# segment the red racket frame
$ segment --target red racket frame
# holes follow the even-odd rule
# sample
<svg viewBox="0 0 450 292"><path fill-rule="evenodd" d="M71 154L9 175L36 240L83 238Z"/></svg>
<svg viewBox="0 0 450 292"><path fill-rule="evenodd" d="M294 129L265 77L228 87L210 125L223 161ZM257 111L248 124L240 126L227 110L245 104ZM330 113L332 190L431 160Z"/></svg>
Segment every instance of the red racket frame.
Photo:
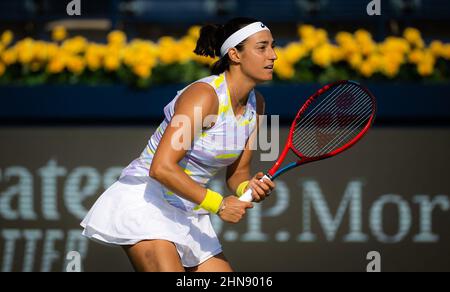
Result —
<svg viewBox="0 0 450 292"><path fill-rule="evenodd" d="M277 172L288 153L290 149L300 158L297 162L289 167L289 169L296 167L300 165L320 160L334 156L350 148L366 134L373 123L376 115L376 100L373 94L366 88L362 86L357 82L348 80L343 80L325 86L319 90L306 101L297 114L291 126L288 138L285 147L277 161L272 168L268 171L267 175L270 179L278 176ZM360 133L349 142L337 149L329 153L313 158L307 157L295 149L292 144L295 127L296 124L313 101L318 97L326 92L331 88L343 83L351 83L357 85L371 97L372 101L372 114L367 123Z"/></svg>

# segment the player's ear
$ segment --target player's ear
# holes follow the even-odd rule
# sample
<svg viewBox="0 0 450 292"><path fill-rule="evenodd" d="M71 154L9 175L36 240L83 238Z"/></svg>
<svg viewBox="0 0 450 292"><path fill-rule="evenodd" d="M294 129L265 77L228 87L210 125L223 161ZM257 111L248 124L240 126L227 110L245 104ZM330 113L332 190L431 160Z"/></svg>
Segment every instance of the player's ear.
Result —
<svg viewBox="0 0 450 292"><path fill-rule="evenodd" d="M237 49L235 48L231 48L228 53L229 58L232 62L236 63L240 63L241 59L241 57Z"/></svg>

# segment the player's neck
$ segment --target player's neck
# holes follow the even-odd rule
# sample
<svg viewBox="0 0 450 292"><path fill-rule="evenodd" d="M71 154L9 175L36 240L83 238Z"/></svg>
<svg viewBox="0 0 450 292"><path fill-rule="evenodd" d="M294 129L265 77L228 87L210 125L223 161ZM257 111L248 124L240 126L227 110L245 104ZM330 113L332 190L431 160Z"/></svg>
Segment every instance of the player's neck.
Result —
<svg viewBox="0 0 450 292"><path fill-rule="evenodd" d="M249 94L254 88L257 84L252 80L251 80L241 72L237 70L231 70L224 73L226 78L228 89L229 89L232 101L234 103L233 106L237 107L246 105L248 100Z"/></svg>

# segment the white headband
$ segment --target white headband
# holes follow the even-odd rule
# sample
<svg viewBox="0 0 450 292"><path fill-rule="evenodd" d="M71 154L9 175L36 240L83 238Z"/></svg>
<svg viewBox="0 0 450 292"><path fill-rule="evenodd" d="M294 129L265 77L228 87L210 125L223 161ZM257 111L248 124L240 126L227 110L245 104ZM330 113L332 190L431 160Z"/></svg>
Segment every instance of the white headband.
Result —
<svg viewBox="0 0 450 292"><path fill-rule="evenodd" d="M233 48L246 39L252 35L264 30L270 30L261 22L255 22L253 23L248 25L239 30L234 33L228 38L226 40L223 44L221 48L221 56L223 57L227 54L229 49Z"/></svg>

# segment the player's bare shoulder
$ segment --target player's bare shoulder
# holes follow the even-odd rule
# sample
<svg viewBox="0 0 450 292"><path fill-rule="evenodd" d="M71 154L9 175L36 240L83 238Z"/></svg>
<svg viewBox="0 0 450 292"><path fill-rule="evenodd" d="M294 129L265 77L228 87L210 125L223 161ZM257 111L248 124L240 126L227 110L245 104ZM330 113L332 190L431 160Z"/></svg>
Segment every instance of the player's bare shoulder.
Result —
<svg viewBox="0 0 450 292"><path fill-rule="evenodd" d="M175 107L175 111L179 110L179 109L188 107L190 108L201 107L203 116L205 116L217 113L219 104L216 92L212 86L206 83L202 82L196 82L189 86L180 96L176 102Z"/></svg>

